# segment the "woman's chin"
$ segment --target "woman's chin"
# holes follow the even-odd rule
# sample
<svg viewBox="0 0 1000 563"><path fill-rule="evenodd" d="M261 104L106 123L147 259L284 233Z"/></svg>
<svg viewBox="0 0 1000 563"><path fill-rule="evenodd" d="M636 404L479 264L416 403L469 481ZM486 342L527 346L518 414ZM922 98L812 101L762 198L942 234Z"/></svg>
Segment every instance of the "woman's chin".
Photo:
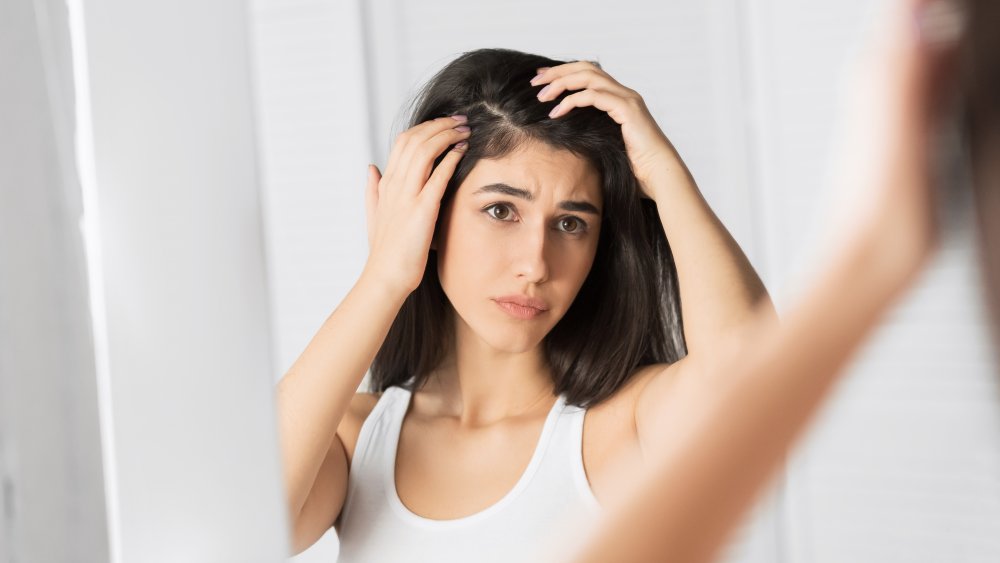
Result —
<svg viewBox="0 0 1000 563"><path fill-rule="evenodd" d="M508 329L495 329L489 336L483 335L483 340L496 350L511 354L515 354L528 352L534 349L541 343L543 335L536 335L529 331L506 328Z"/></svg>
<svg viewBox="0 0 1000 563"><path fill-rule="evenodd" d="M496 351L511 354L517 354L530 352L541 344L551 327L540 319L523 320L514 318L501 311L496 317L488 318L457 315L457 320L463 321L459 332L475 336L478 340Z"/></svg>

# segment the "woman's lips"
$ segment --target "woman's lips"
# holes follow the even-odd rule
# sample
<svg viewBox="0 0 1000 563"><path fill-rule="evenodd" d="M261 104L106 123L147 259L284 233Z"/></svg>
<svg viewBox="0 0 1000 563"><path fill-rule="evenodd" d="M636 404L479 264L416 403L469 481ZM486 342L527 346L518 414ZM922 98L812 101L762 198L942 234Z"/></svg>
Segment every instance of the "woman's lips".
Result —
<svg viewBox="0 0 1000 563"><path fill-rule="evenodd" d="M506 301L495 301L498 306L512 316L519 319L528 320L533 318L545 312L539 309L527 306L518 305L518 304Z"/></svg>

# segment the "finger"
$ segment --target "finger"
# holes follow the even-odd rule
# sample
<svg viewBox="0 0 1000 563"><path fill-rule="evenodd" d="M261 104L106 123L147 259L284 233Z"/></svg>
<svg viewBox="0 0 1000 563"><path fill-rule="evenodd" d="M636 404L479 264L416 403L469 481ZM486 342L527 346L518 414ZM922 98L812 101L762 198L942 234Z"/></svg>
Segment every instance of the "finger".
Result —
<svg viewBox="0 0 1000 563"><path fill-rule="evenodd" d="M463 115L436 118L422 122L402 133L398 136L390 154L386 167L386 175L394 175L402 160L414 144L418 144L440 132L465 123L468 119Z"/></svg>
<svg viewBox="0 0 1000 563"><path fill-rule="evenodd" d="M422 190L421 197L440 203L449 182L453 175L458 163L467 151L468 147L468 141L462 141L454 146L443 158L433 172Z"/></svg>
<svg viewBox="0 0 1000 563"><path fill-rule="evenodd" d="M373 164L368 164L368 170L367 183L365 191L366 221L369 245L369 249L371 248L374 224L374 219L379 197L378 188L381 178L378 168Z"/></svg>
<svg viewBox="0 0 1000 563"><path fill-rule="evenodd" d="M400 156L400 170L406 183L414 193L422 188L430 173L433 161L447 149L448 145L455 144L466 137L469 129L464 120L460 120L453 117L446 117L432 127L425 127L419 130L414 130L410 139Z"/></svg>
<svg viewBox="0 0 1000 563"><path fill-rule="evenodd" d="M591 89L611 92L624 98L638 96L636 92L624 86L605 73L592 69L586 69L565 75L551 80L537 95L539 101L547 101L555 99L566 90L576 90Z"/></svg>
<svg viewBox="0 0 1000 563"><path fill-rule="evenodd" d="M409 156L404 156L404 162L409 162L406 173L405 184L409 193L416 194L424 187L432 171L434 161L452 145L469 138L470 132L467 126L459 126L459 128L453 128L442 131L418 145L411 145Z"/></svg>
<svg viewBox="0 0 1000 563"><path fill-rule="evenodd" d="M572 73L587 70L592 70L606 74L602 69L599 63L595 61L577 61L546 68L547 67L538 68L539 74L531 80L531 85L538 85Z"/></svg>
<svg viewBox="0 0 1000 563"><path fill-rule="evenodd" d="M618 124L624 124L638 103L636 99L627 99L609 92L588 89L566 96L550 113L550 117L554 119L563 115L572 109L578 107L592 106L606 112Z"/></svg>

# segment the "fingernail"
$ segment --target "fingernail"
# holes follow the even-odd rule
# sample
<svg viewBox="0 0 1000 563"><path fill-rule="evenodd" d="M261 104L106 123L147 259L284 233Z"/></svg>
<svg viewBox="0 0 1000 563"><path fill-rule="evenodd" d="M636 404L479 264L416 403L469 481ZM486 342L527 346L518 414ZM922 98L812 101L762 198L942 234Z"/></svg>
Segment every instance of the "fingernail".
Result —
<svg viewBox="0 0 1000 563"><path fill-rule="evenodd" d="M467 122L467 116L465 115L459 115L457 114L450 116L454 119L460 122Z"/></svg>
<svg viewBox="0 0 1000 563"><path fill-rule="evenodd" d="M965 25L965 15L961 7L955 1L941 0L932 0L919 6L914 16L914 22L918 35L923 43L933 46L943 46L954 42L962 35Z"/></svg>
<svg viewBox="0 0 1000 563"><path fill-rule="evenodd" d="M557 114L561 112L562 108L561 104L560 104L558 105L557 105L551 110L549 114L548 114L550 118L554 118Z"/></svg>
<svg viewBox="0 0 1000 563"><path fill-rule="evenodd" d="M551 84L550 84L548 85L547 85L538 92L537 96L538 98L542 98L545 94L551 90Z"/></svg>
<svg viewBox="0 0 1000 563"><path fill-rule="evenodd" d="M537 72L536 76L531 79L530 84L534 85L539 81L546 70L548 70L548 67L544 67L542 68L537 70Z"/></svg>
<svg viewBox="0 0 1000 563"><path fill-rule="evenodd" d="M469 132L470 130L469 126L463 125L459 125L461 126L456 126L454 129L460 132Z"/></svg>
<svg viewBox="0 0 1000 563"><path fill-rule="evenodd" d="M455 145L456 150L457 149L464 149L468 146L468 142L463 140Z"/></svg>

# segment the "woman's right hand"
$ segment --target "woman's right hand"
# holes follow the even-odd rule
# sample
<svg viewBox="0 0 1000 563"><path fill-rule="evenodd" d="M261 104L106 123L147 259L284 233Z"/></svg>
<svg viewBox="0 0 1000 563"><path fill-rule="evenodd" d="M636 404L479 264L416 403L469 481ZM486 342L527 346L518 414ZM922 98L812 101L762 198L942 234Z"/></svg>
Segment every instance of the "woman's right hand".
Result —
<svg viewBox="0 0 1000 563"><path fill-rule="evenodd" d="M467 146L465 142L470 133L464 116L457 115L425 121L405 131L398 136L391 150L384 176L373 163L369 168L365 199L369 247L369 255L365 271L390 287L407 295L417 287L422 279L441 202L446 186ZM438 166L431 172L432 163L450 146L461 142L448 151Z"/></svg>

